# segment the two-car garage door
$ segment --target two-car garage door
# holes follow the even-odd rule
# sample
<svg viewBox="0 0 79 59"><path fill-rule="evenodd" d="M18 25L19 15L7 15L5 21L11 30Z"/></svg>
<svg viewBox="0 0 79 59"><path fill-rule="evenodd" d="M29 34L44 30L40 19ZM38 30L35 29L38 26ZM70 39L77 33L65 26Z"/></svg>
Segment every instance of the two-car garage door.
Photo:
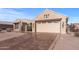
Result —
<svg viewBox="0 0 79 59"><path fill-rule="evenodd" d="M60 33L60 21L53 21L51 22L36 22L36 32L42 32L55 33Z"/></svg>

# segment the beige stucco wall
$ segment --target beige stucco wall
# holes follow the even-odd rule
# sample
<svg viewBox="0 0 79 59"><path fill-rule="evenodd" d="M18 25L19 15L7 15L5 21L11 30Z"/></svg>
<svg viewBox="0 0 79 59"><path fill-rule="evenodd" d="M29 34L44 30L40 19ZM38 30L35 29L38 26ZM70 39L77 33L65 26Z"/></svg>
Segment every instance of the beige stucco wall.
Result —
<svg viewBox="0 0 79 59"><path fill-rule="evenodd" d="M33 21L32 24L32 32L35 32L35 21Z"/></svg>
<svg viewBox="0 0 79 59"><path fill-rule="evenodd" d="M34 20L27 20L27 19L18 19L15 22L21 22L22 23L22 22L26 22L26 23L32 23L32 32L35 32L35 20L47 20L44 17L45 14L49 14L49 18L48 19L57 19L57 18L62 18L61 22L57 24L52 23L52 24L45 24L45 23L44 24L40 24L40 25L39 24L36 24L36 26L38 26L39 29L40 29L40 31L38 31L39 33L41 31L44 32L45 29L48 29L48 32L58 32L59 30L61 30L61 34L66 34L66 22L67 20L66 20L68 17L61 14L50 10L45 10L44 12L40 13ZM55 27L59 25L60 28L57 27L57 28L54 29L50 27ZM19 29L16 29L14 28L14 31L20 31L20 26ZM62 27L62 24L64 23L64 27ZM46 26L48 26L48 28ZM40 29L41 26L41 29ZM20 25L21 26L21 24ZM60 28L61 28L61 29Z"/></svg>
<svg viewBox="0 0 79 59"><path fill-rule="evenodd" d="M53 11L49 10L45 10L45 11L38 15L35 19L36 20L45 20L44 16L45 14L49 14L49 18L47 19L53 19L62 18L61 23L61 32L62 34L66 34L66 19L67 17L59 13L57 13ZM62 25L64 22L64 27L62 27ZM42 26L42 25L41 24L41 26ZM59 24L59 26L60 26L60 25ZM55 27L55 26L54 25L54 27ZM42 30L43 30L43 29L42 28Z"/></svg>
<svg viewBox="0 0 79 59"><path fill-rule="evenodd" d="M16 32L20 32L21 24L19 22L19 28L17 29L15 28L15 24L13 24L14 30Z"/></svg>
<svg viewBox="0 0 79 59"><path fill-rule="evenodd" d="M27 23L28 24L33 22L33 20L23 19L16 19L14 23L19 23L19 28L17 29L15 29L15 24L13 25L14 29L14 31L19 32L21 32L22 23ZM25 28L25 32L27 32L27 28Z"/></svg>
<svg viewBox="0 0 79 59"><path fill-rule="evenodd" d="M66 34L66 26L67 26L66 22L67 20L65 19L67 18L62 16L61 25L61 32L62 34ZM62 27L62 25L64 22L64 27Z"/></svg>

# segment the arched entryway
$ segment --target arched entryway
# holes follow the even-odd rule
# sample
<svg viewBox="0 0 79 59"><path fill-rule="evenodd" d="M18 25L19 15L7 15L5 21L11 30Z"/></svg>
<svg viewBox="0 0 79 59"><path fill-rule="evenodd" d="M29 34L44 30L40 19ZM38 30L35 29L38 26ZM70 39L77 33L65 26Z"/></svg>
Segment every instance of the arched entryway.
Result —
<svg viewBox="0 0 79 59"><path fill-rule="evenodd" d="M21 31L23 32L32 31L32 23L22 23Z"/></svg>

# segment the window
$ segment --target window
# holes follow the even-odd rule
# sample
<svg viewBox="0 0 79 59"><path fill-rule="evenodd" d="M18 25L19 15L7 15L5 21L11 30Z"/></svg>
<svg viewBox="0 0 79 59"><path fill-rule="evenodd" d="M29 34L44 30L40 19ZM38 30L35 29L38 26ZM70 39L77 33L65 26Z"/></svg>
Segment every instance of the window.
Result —
<svg viewBox="0 0 79 59"><path fill-rule="evenodd" d="M17 22L15 25L15 29L18 29L19 28L19 24Z"/></svg>
<svg viewBox="0 0 79 59"><path fill-rule="evenodd" d="M46 20L49 16L49 14L45 14L44 17Z"/></svg>
<svg viewBox="0 0 79 59"><path fill-rule="evenodd" d="M27 24L27 31L32 31L32 23L28 23L30 24Z"/></svg>

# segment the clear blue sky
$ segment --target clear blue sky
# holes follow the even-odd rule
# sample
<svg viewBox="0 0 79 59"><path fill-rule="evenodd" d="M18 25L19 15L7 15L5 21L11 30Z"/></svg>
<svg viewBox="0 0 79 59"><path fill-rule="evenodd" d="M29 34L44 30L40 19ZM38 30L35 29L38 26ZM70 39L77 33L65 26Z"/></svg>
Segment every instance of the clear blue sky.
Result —
<svg viewBox="0 0 79 59"><path fill-rule="evenodd" d="M0 8L0 20L3 21L13 21L17 19L18 18L27 18L31 19L35 17L37 16L35 15L37 15L46 9L44 8ZM49 9L57 12L68 16L69 18L69 23L78 22L79 22L79 8L47 8Z"/></svg>

